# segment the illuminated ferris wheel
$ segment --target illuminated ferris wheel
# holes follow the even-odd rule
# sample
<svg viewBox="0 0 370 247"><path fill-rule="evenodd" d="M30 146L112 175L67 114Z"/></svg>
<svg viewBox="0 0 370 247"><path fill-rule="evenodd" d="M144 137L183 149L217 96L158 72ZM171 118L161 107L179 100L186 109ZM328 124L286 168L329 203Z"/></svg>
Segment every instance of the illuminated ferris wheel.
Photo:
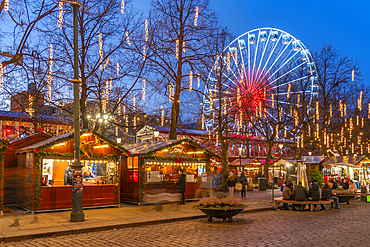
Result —
<svg viewBox="0 0 370 247"><path fill-rule="evenodd" d="M250 126L241 123L250 122L260 118L269 119L277 121L279 117L274 109L279 106L280 113L293 118L292 105L298 106L305 104L306 109L311 109L311 104L318 92L317 73L315 63L309 51L302 42L287 32L273 28L258 28L245 33L236 38L224 49L223 54L218 56L209 75L204 94L203 107L204 116L203 120L205 127L208 131L214 131L217 126L215 116L218 112L225 111L234 115L233 128L245 132ZM221 82L223 92L221 97L217 97L218 91ZM219 104L221 99L224 104ZM225 108L220 110L220 105Z"/></svg>

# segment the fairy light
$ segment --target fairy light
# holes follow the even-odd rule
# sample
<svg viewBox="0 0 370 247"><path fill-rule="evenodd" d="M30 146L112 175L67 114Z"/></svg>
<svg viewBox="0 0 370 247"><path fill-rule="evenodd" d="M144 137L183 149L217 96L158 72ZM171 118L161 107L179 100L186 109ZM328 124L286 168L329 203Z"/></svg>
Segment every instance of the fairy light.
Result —
<svg viewBox="0 0 370 247"><path fill-rule="evenodd" d="M103 69L105 69L110 61L109 57L108 57L103 66Z"/></svg>
<svg viewBox="0 0 370 247"><path fill-rule="evenodd" d="M332 104L330 104L330 112L329 116L332 117Z"/></svg>
<svg viewBox="0 0 370 247"><path fill-rule="evenodd" d="M344 140L344 127L342 127L341 130L341 141L343 144Z"/></svg>
<svg viewBox="0 0 370 247"><path fill-rule="evenodd" d="M278 113L279 121L280 123L282 121L282 117L283 111L282 107L281 107Z"/></svg>
<svg viewBox="0 0 370 247"><path fill-rule="evenodd" d="M148 19L146 19L145 22L145 42L149 41L148 40Z"/></svg>
<svg viewBox="0 0 370 247"><path fill-rule="evenodd" d="M136 129L136 117L134 115L133 120L134 129Z"/></svg>
<svg viewBox="0 0 370 247"><path fill-rule="evenodd" d="M346 113L346 104L343 105L344 116L348 115Z"/></svg>
<svg viewBox="0 0 370 247"><path fill-rule="evenodd" d="M136 105L136 98L137 97L133 96L133 106L135 109Z"/></svg>
<svg viewBox="0 0 370 247"><path fill-rule="evenodd" d="M301 107L300 106L300 94L298 94L297 97L297 108Z"/></svg>
<svg viewBox="0 0 370 247"><path fill-rule="evenodd" d="M50 44L49 55L49 66L48 81L47 83L48 87L48 93L47 100L50 101L51 99L51 92L52 78L52 74L53 58L53 48L52 44Z"/></svg>
<svg viewBox="0 0 370 247"><path fill-rule="evenodd" d="M235 64L238 64L238 58L237 47L235 47L235 51L234 56Z"/></svg>
<svg viewBox="0 0 370 247"><path fill-rule="evenodd" d="M298 114L297 110L294 110L294 120L295 126L298 126Z"/></svg>
<svg viewBox="0 0 370 247"><path fill-rule="evenodd" d="M364 128L364 118L361 118L361 128Z"/></svg>
<svg viewBox="0 0 370 247"><path fill-rule="evenodd" d="M297 137L297 142L296 143L298 149L300 146L300 142L299 144L300 140L300 136Z"/></svg>
<svg viewBox="0 0 370 247"><path fill-rule="evenodd" d="M223 100L224 100L223 108L224 106L224 115L227 115L227 102L225 96Z"/></svg>
<svg viewBox="0 0 370 247"><path fill-rule="evenodd" d="M231 57L230 52L228 52L227 57L227 70L229 73L230 69L230 61Z"/></svg>
<svg viewBox="0 0 370 247"><path fill-rule="evenodd" d="M121 13L124 14L125 2L124 0L121 0Z"/></svg>
<svg viewBox="0 0 370 247"><path fill-rule="evenodd" d="M304 148L304 137L302 133L301 138L301 148Z"/></svg>
<svg viewBox="0 0 370 247"><path fill-rule="evenodd" d="M287 128L288 127L284 126L284 138L288 137L287 136Z"/></svg>
<svg viewBox="0 0 370 247"><path fill-rule="evenodd" d="M183 41L183 52L184 54L186 50L185 47L185 41Z"/></svg>
<svg viewBox="0 0 370 247"><path fill-rule="evenodd" d="M350 133L350 140L352 137L353 125L353 121L351 117L350 119L349 127Z"/></svg>
<svg viewBox="0 0 370 247"><path fill-rule="evenodd" d="M274 94L271 94L271 107L274 108Z"/></svg>
<svg viewBox="0 0 370 247"><path fill-rule="evenodd" d="M164 111L163 106L161 106L162 110L161 111L161 126L164 126Z"/></svg>
<svg viewBox="0 0 370 247"><path fill-rule="evenodd" d="M354 75L354 70L352 70L352 81L354 81L354 77L355 73Z"/></svg>
<svg viewBox="0 0 370 247"><path fill-rule="evenodd" d="M113 80L112 82L112 77L110 77L109 84L109 90L112 90L112 86Z"/></svg>
<svg viewBox="0 0 370 247"><path fill-rule="evenodd" d="M117 75L119 75L119 62L117 62L116 65Z"/></svg>
<svg viewBox="0 0 370 247"><path fill-rule="evenodd" d="M353 141L351 145L352 151L353 154L354 152L354 145Z"/></svg>
<svg viewBox="0 0 370 247"><path fill-rule="evenodd" d="M199 12L199 7L196 7L195 10L194 25L195 26L197 26L198 22L197 24Z"/></svg>
<svg viewBox="0 0 370 247"><path fill-rule="evenodd" d="M205 117L203 113L202 116L202 120L201 118L202 124L202 130L206 129L205 128Z"/></svg>
<svg viewBox="0 0 370 247"><path fill-rule="evenodd" d="M240 111L240 115L239 119L240 127L241 131L243 128L243 113L244 112Z"/></svg>
<svg viewBox="0 0 370 247"><path fill-rule="evenodd" d="M126 32L126 39L129 46L131 46L131 44L129 36L129 32L127 30Z"/></svg>
<svg viewBox="0 0 370 247"><path fill-rule="evenodd" d="M179 59L179 41L177 38L176 43L176 58Z"/></svg>
<svg viewBox="0 0 370 247"><path fill-rule="evenodd" d="M214 70L216 70L218 66L219 54L217 54L216 57L216 61L214 66Z"/></svg>
<svg viewBox="0 0 370 247"><path fill-rule="evenodd" d="M189 91L191 92L192 91L193 79L193 73L194 72L190 71L189 76Z"/></svg>
<svg viewBox="0 0 370 247"><path fill-rule="evenodd" d="M341 116L342 118L343 116L343 107L342 100L339 101L339 105Z"/></svg>
<svg viewBox="0 0 370 247"><path fill-rule="evenodd" d="M368 103L368 118L370 118L370 103ZM1 75L2 73L2 66L1 68Z"/></svg>
<svg viewBox="0 0 370 247"><path fill-rule="evenodd" d="M102 33L99 33L99 53L101 62L100 63L100 69L102 69L103 53L103 48L102 37Z"/></svg>
<svg viewBox="0 0 370 247"><path fill-rule="evenodd" d="M173 93L172 90L173 92L172 88L173 90L172 83L171 81L169 84L169 102L172 102L172 97Z"/></svg>
<svg viewBox="0 0 370 247"><path fill-rule="evenodd" d="M362 108L362 99L363 91L361 91L360 94L360 96L358 100L358 108L361 112Z"/></svg>
<svg viewBox="0 0 370 247"><path fill-rule="evenodd" d="M143 78L143 82L142 93L142 100L145 101L146 97L146 80L147 79Z"/></svg>
<svg viewBox="0 0 370 247"><path fill-rule="evenodd" d="M4 90L3 89L3 66L0 62L0 91ZM370 107L369 109L369 115L370 113Z"/></svg>
<svg viewBox="0 0 370 247"><path fill-rule="evenodd" d="M361 138L362 137L358 136L357 144L360 145L361 145Z"/></svg>
<svg viewBox="0 0 370 247"><path fill-rule="evenodd" d="M316 123L316 138L319 139L319 123Z"/></svg>
<svg viewBox="0 0 370 247"><path fill-rule="evenodd" d="M241 100L240 89L238 86L237 91L237 100L239 107L240 109L241 107L241 103L242 105Z"/></svg>
<svg viewBox="0 0 370 247"><path fill-rule="evenodd" d="M319 102L316 102L316 118L319 122L320 115L319 117Z"/></svg>
<svg viewBox="0 0 370 247"><path fill-rule="evenodd" d="M279 137L279 128L277 124L275 127L275 137L277 141L279 139L278 135Z"/></svg>
<svg viewBox="0 0 370 247"><path fill-rule="evenodd" d="M293 116L293 109L291 105L290 108L290 116Z"/></svg>
<svg viewBox="0 0 370 247"><path fill-rule="evenodd" d="M9 0L5 0L4 3L4 11L9 11Z"/></svg>
<svg viewBox="0 0 370 247"><path fill-rule="evenodd" d="M118 115L121 115L121 107L119 106L121 99L119 96L117 102L118 108L117 106L118 112L117 111Z"/></svg>
<svg viewBox="0 0 370 247"><path fill-rule="evenodd" d="M291 84L288 84L287 98L288 100L290 96L291 87Z"/></svg>
<svg viewBox="0 0 370 247"><path fill-rule="evenodd" d="M59 10L59 18L57 24L60 29L64 28L63 27L63 6L64 2L62 1L61 0L58 4Z"/></svg>
<svg viewBox="0 0 370 247"><path fill-rule="evenodd" d="M309 114L309 106L308 103L306 107L307 111L308 112L306 112L308 116Z"/></svg>
<svg viewBox="0 0 370 247"><path fill-rule="evenodd" d="M146 45L143 45L143 61L145 61L146 57Z"/></svg>
<svg viewBox="0 0 370 247"><path fill-rule="evenodd" d="M198 89L200 86L200 74L198 72ZM370 105L370 104L369 103L369 105Z"/></svg>
<svg viewBox="0 0 370 247"><path fill-rule="evenodd" d="M359 116L356 117L357 126L359 126Z"/></svg>
<svg viewBox="0 0 370 247"><path fill-rule="evenodd" d="M312 126L308 125L308 136L311 137L311 127Z"/></svg>

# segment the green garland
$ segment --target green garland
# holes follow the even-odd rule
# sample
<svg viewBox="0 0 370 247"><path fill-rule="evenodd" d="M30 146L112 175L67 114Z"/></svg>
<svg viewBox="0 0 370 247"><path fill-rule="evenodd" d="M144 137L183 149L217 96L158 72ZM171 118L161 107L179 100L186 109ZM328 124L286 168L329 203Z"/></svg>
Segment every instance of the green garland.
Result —
<svg viewBox="0 0 370 247"><path fill-rule="evenodd" d="M49 156L57 158L58 157L74 157L74 153L67 153L47 152L40 152L35 154L35 172L36 176L35 181L35 191L33 201L34 205L34 209L32 210L37 211L39 208L40 198L41 184L40 180L41 176L41 163L42 157ZM120 202L120 192L119 183L120 179L119 160L119 155L113 154L108 155L104 154L103 155L103 156L94 153L92 158L100 158L108 160L114 162L116 167L115 176L115 195L116 203L119 204Z"/></svg>
<svg viewBox="0 0 370 247"><path fill-rule="evenodd" d="M141 182L140 187L140 203L143 203L144 199L145 191L145 159L139 156L139 157L141 172L138 173L140 174L139 181Z"/></svg>
<svg viewBox="0 0 370 247"><path fill-rule="evenodd" d="M9 143L8 142L4 140L0 140L0 211L4 210L3 209L3 194L2 196L3 190L3 185L2 181L4 169L4 149L8 148L9 147Z"/></svg>

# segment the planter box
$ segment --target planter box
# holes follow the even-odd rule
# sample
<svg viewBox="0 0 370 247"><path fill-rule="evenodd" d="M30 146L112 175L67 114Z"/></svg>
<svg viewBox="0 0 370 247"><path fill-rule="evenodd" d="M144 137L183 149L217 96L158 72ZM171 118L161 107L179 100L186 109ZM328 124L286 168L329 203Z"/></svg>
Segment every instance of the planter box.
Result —
<svg viewBox="0 0 370 247"><path fill-rule="evenodd" d="M244 210L244 208L232 209L215 209L203 208L199 208L200 210L208 216L207 219L210 223L211 222L213 217L216 218L221 218L224 220L228 219L229 223L233 221L232 217L238 214Z"/></svg>

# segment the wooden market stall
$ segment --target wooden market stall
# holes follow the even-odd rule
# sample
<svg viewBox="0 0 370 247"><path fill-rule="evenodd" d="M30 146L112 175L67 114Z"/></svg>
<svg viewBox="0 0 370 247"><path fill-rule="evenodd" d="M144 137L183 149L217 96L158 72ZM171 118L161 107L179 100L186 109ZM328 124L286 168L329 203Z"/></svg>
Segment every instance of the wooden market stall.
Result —
<svg viewBox="0 0 370 247"><path fill-rule="evenodd" d="M70 167L74 158L74 133L67 133L34 144L17 150L18 155L17 164L18 173L22 176L17 188L17 205L32 211L43 210L50 210L72 208L72 171ZM107 205L119 205L120 184L119 171L122 157L129 155L128 151L104 137L89 130L84 130L80 132L81 142L81 158L83 178L83 207L91 207Z"/></svg>
<svg viewBox="0 0 370 247"><path fill-rule="evenodd" d="M4 149L8 148L8 142L4 140L0 139L0 215L4 214L3 213L3 206L4 190L4 186L3 188L4 182Z"/></svg>
<svg viewBox="0 0 370 247"><path fill-rule="evenodd" d="M178 178L179 170L183 169L186 176L186 187L185 198L190 199L194 198L197 190L199 189L202 175L207 173L207 171L215 170L216 161L219 157L207 149L196 143L187 139L180 140L170 140L161 142L129 144L122 146L131 153L130 157L125 158L122 162L121 177L121 200L140 204L144 203L143 200L145 194L167 193L176 193L176 182Z"/></svg>

